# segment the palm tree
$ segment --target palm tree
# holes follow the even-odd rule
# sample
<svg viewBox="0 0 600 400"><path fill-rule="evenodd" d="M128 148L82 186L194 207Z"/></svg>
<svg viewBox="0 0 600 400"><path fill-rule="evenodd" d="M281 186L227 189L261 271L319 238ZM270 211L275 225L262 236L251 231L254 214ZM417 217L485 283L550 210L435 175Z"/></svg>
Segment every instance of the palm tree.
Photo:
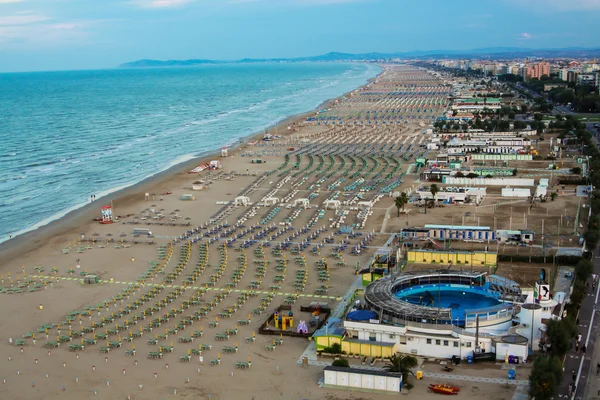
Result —
<svg viewBox="0 0 600 400"><path fill-rule="evenodd" d="M399 213L401 208L403 211L405 206L408 202L408 195L404 192L402 192L399 196L395 198L395 205L397 209L398 213L397 215L399 218L400 213Z"/></svg>
<svg viewBox="0 0 600 400"><path fill-rule="evenodd" d="M430 188L430 191L433 197L434 202L436 198L436 195L440 190L437 184L432 184Z"/></svg>
<svg viewBox="0 0 600 400"><path fill-rule="evenodd" d="M407 355L405 356L395 354L388 358L389 363L384 366L383 369L388 372L397 373L401 373L403 383L405 383L409 374L413 374L414 375L411 369L418 365L417 359L415 357Z"/></svg>

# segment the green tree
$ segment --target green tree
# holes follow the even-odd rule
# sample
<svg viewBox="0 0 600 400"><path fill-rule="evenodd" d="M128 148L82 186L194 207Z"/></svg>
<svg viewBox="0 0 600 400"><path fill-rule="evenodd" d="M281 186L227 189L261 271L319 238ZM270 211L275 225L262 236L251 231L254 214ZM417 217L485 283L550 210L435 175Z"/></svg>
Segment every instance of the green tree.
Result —
<svg viewBox="0 0 600 400"><path fill-rule="evenodd" d="M593 271L593 264L590 260L582 259L576 264L575 269L575 274L577 279L583 282L587 281L588 279L591 275Z"/></svg>
<svg viewBox="0 0 600 400"><path fill-rule="evenodd" d="M576 333L576 327L572 320L568 318L564 318L560 320L551 320L546 324L547 326L546 336L547 336L551 354L562 358L570 349L570 342Z"/></svg>
<svg viewBox="0 0 600 400"><path fill-rule="evenodd" d="M436 198L436 195L440 190L437 184L432 184L430 188L430 191L433 197L434 202Z"/></svg>
<svg viewBox="0 0 600 400"><path fill-rule="evenodd" d="M395 354L388 358L388 363L383 368L385 371L393 373L401 373L403 383L405 383L409 374L413 374L411 369L418 365L417 359L415 357L407 355L403 356L401 355Z"/></svg>
<svg viewBox="0 0 600 400"><path fill-rule="evenodd" d="M586 242L588 250L589 249L595 249L598 244L599 239L600 241L600 233L598 230L592 229L593 230L589 230L584 234L584 238Z"/></svg>
<svg viewBox="0 0 600 400"><path fill-rule="evenodd" d="M400 214L400 209L404 210L405 205L407 204L409 199L407 194L403 191L399 196L395 198L395 205L397 209L397 215L399 218Z"/></svg>
<svg viewBox="0 0 600 400"><path fill-rule="evenodd" d="M510 122L506 120L500 120L498 124L498 129L501 131L508 131L510 128Z"/></svg>
<svg viewBox="0 0 600 400"><path fill-rule="evenodd" d="M577 174L577 175L581 174L581 168L579 167L574 167L572 168L571 168L570 172L573 174Z"/></svg>
<svg viewBox="0 0 600 400"><path fill-rule="evenodd" d="M518 120L514 122L514 129L517 130L522 130L526 128L527 124L523 121Z"/></svg>
<svg viewBox="0 0 600 400"><path fill-rule="evenodd" d="M534 361L532 370L529 378L530 384L529 395L538 399L549 399L553 397L555 393L557 385L561 382L562 376L562 364L559 357L555 356L549 357L537 356Z"/></svg>

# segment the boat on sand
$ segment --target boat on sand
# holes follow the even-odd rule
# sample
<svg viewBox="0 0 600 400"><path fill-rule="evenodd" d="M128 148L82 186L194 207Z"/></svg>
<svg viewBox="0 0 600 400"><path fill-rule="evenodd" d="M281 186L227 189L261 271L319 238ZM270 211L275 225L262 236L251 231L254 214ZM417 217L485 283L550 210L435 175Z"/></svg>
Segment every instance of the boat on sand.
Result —
<svg viewBox="0 0 600 400"><path fill-rule="evenodd" d="M447 384L430 384L429 387L430 390L436 393L448 395L457 395L459 392L460 390L461 389Z"/></svg>

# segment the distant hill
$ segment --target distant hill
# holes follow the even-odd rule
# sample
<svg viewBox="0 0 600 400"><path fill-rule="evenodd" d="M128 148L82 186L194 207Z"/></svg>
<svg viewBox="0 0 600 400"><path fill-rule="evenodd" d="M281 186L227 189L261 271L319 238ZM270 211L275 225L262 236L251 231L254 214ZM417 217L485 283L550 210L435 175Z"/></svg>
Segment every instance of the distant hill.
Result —
<svg viewBox="0 0 600 400"><path fill-rule="evenodd" d="M467 58L506 59L530 57L555 58L560 57L578 58L589 57L600 57L600 48L590 49L575 47L556 49L534 49L511 47L491 47L468 50L432 50L424 51L420 50L404 52L384 53L375 52L371 53L355 54L335 52L315 56L292 58L278 58L256 59L247 58L234 61L207 60L203 59L177 60L165 60L167 61L145 59L122 64L118 67L125 68L152 67L187 66L210 64L233 63L280 62L324 62L347 61L374 61L388 59L441 58Z"/></svg>
<svg viewBox="0 0 600 400"><path fill-rule="evenodd" d="M187 66L207 64L215 64L220 62L212 60L195 59L185 60L168 60L164 61L158 60L143 59L137 61L125 63L120 65L119 67L126 68L149 67L181 66Z"/></svg>

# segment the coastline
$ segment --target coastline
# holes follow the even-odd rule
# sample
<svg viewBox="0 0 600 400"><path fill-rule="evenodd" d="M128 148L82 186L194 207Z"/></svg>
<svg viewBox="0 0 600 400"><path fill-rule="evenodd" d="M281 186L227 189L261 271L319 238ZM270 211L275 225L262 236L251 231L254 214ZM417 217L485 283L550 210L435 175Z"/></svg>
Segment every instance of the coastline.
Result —
<svg viewBox="0 0 600 400"><path fill-rule="evenodd" d="M185 174L194 167L220 157L220 148L208 152L195 158L172 166L163 171L150 176L141 181L106 195L67 213L63 216L53 220L42 226L14 237L0 244L0 258L4 264L17 257L25 255L34 250L50 238L70 234L75 235L78 228L93 221L93 219L100 216L99 207L113 203L116 217L119 213L117 209L121 206L125 207L142 200L139 193L160 193L156 189L178 176ZM383 69L375 76L368 79L366 83L351 90L339 96L324 101L313 109L307 112L286 117L279 122L261 131L239 138L237 143L230 148L231 153L238 152L246 141L261 140L265 131L278 130L281 137L288 136L287 126L291 124L298 124L319 110L327 107L351 93L368 85L379 77L383 73Z"/></svg>

